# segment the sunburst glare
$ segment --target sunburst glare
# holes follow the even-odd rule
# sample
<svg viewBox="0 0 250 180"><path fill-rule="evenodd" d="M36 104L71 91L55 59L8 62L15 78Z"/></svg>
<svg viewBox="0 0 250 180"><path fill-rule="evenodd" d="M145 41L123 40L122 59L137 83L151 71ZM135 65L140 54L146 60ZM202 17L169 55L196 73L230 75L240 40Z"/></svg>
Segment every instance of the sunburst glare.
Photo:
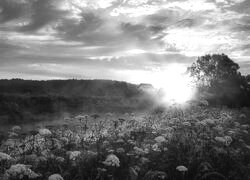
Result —
<svg viewBox="0 0 250 180"><path fill-rule="evenodd" d="M175 103L182 104L189 100L194 96L195 90L192 85L192 81L191 77L186 74L186 69L184 66L177 64L172 64L167 67L162 71L158 73L154 76L153 85L158 88L159 88L162 95L162 99L163 103Z"/></svg>

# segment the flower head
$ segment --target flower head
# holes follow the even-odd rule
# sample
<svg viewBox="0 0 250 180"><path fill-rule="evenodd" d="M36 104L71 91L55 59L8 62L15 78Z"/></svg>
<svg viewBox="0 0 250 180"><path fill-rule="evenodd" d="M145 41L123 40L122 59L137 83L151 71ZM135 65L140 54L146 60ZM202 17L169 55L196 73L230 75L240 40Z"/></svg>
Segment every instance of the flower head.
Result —
<svg viewBox="0 0 250 180"><path fill-rule="evenodd" d="M81 152L79 151L70 151L68 152L69 156L69 159L74 161L74 159L75 161L77 157L81 155Z"/></svg>
<svg viewBox="0 0 250 180"><path fill-rule="evenodd" d="M119 158L115 155L113 154L109 154L106 159L103 163L104 165L108 166L112 166L119 167L120 166L120 162Z"/></svg>
<svg viewBox="0 0 250 180"><path fill-rule="evenodd" d="M48 178L48 180L64 180L63 177L59 174L52 174L54 175L50 175Z"/></svg>
<svg viewBox="0 0 250 180"><path fill-rule="evenodd" d="M21 179L25 177L27 177L31 179L33 179L39 177L39 175L34 172L30 169L30 166L22 164L15 164L17 165L12 165L6 172L6 176L10 178L10 179L14 178L12 179Z"/></svg>
<svg viewBox="0 0 250 180"><path fill-rule="evenodd" d="M7 160L11 160L12 159L10 155L6 154L7 153L0 152L0 161Z"/></svg>
<svg viewBox="0 0 250 180"><path fill-rule="evenodd" d="M177 166L176 169L177 170L181 172L185 172L188 171L188 168L184 167L186 166L181 165L179 166Z"/></svg>
<svg viewBox="0 0 250 180"><path fill-rule="evenodd" d="M51 131L49 129L43 128L44 129L39 129L39 134L43 136L52 135Z"/></svg>
<svg viewBox="0 0 250 180"><path fill-rule="evenodd" d="M159 136L154 139L156 142L160 144L166 142L166 141L165 137L161 136Z"/></svg>
<svg viewBox="0 0 250 180"><path fill-rule="evenodd" d="M16 132L21 130L21 127L19 126L14 126L10 129L14 132Z"/></svg>

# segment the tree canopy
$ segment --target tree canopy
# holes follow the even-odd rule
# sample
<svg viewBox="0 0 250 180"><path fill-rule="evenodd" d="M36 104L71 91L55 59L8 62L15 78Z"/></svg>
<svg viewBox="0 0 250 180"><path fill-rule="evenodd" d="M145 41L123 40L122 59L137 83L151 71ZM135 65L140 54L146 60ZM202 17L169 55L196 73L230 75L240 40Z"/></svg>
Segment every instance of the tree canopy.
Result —
<svg viewBox="0 0 250 180"><path fill-rule="evenodd" d="M198 92L201 94L209 94L213 97L206 97L214 101L221 101L218 103L227 104L242 104L245 97L249 95L249 89L248 84L246 80L246 77L242 76L240 72L239 73L240 66L231 59L225 54L215 54L211 55L207 55L199 57L188 69L188 71L193 78L196 85L200 91Z"/></svg>

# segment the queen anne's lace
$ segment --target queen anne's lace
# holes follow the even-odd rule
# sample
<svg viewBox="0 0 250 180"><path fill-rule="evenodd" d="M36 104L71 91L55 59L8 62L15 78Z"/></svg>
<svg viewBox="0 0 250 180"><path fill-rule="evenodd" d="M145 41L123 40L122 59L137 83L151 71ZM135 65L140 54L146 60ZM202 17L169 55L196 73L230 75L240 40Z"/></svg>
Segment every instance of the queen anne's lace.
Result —
<svg viewBox="0 0 250 180"><path fill-rule="evenodd" d="M29 177L27 178L33 179L39 177L39 175L34 172L30 169L30 166L22 164L15 164L17 165L12 165L6 172L6 176L11 179L23 179L25 177Z"/></svg>
<svg viewBox="0 0 250 180"><path fill-rule="evenodd" d="M11 156L5 153L0 152L0 161L7 160L11 160L12 159Z"/></svg>
<svg viewBox="0 0 250 180"><path fill-rule="evenodd" d="M45 128L41 129L39 129L39 134L44 136L49 135L51 135L52 134L50 130Z"/></svg>
<svg viewBox="0 0 250 180"><path fill-rule="evenodd" d="M118 157L117 156L113 154L109 154L106 159L103 163L104 164L107 166L112 166L119 167L120 166L120 162Z"/></svg>
<svg viewBox="0 0 250 180"><path fill-rule="evenodd" d="M64 180L63 177L59 174L52 174L54 175L50 175L48 178L48 180Z"/></svg>

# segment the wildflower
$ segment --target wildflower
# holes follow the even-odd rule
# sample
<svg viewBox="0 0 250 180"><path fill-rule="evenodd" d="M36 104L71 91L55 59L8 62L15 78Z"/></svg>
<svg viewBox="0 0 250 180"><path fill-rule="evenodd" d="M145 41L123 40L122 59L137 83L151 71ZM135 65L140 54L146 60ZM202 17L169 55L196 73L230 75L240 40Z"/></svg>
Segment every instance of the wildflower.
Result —
<svg viewBox="0 0 250 180"><path fill-rule="evenodd" d="M168 151L168 148L166 147L163 148L164 151Z"/></svg>
<svg viewBox="0 0 250 180"><path fill-rule="evenodd" d="M102 141L104 142L102 143L104 147L110 146L108 145L110 144L109 141L105 140L106 141Z"/></svg>
<svg viewBox="0 0 250 180"><path fill-rule="evenodd" d="M237 133L235 131L231 130L229 130L228 133L230 135L235 135Z"/></svg>
<svg viewBox="0 0 250 180"><path fill-rule="evenodd" d="M120 166L120 162L118 157L117 156L113 154L109 154L106 159L103 163L104 165L108 166L112 166L119 167Z"/></svg>
<svg viewBox="0 0 250 180"><path fill-rule="evenodd" d="M143 155L147 153L143 150L143 149L138 147L135 147L133 148L136 154L139 155Z"/></svg>
<svg viewBox="0 0 250 180"><path fill-rule="evenodd" d="M184 167L186 166L181 165L179 166L177 166L176 169L177 170L181 172L185 172L188 171L188 168Z"/></svg>
<svg viewBox="0 0 250 180"><path fill-rule="evenodd" d="M43 136L45 136L52 135L51 131L49 129L43 128L44 129L39 129L39 134Z"/></svg>
<svg viewBox="0 0 250 180"><path fill-rule="evenodd" d="M166 141L165 137L161 136L159 136L154 139L156 142L160 144L166 142Z"/></svg>
<svg viewBox="0 0 250 180"><path fill-rule="evenodd" d="M21 130L21 127L19 126L14 126L10 129L14 132L16 132Z"/></svg>
<svg viewBox="0 0 250 180"><path fill-rule="evenodd" d="M56 161L60 163L62 163L66 160L62 157L56 157Z"/></svg>
<svg viewBox="0 0 250 180"><path fill-rule="evenodd" d="M228 146L231 144L233 140L232 139L230 136L224 136L225 141L225 145Z"/></svg>
<svg viewBox="0 0 250 180"><path fill-rule="evenodd" d="M115 142L118 143L124 143L124 140L123 139L119 139Z"/></svg>
<svg viewBox="0 0 250 180"><path fill-rule="evenodd" d="M114 154L114 150L112 149L108 149L108 153L112 154L113 152Z"/></svg>
<svg viewBox="0 0 250 180"><path fill-rule="evenodd" d="M122 148L119 148L115 151L118 153L124 153L126 151Z"/></svg>
<svg viewBox="0 0 250 180"><path fill-rule="evenodd" d="M30 166L22 164L15 164L17 165L12 165L6 172L6 176L10 178L11 179L21 179L25 177L27 177L33 179L39 177L39 175L34 172L30 169Z"/></svg>
<svg viewBox="0 0 250 180"><path fill-rule="evenodd" d="M10 155L6 154L7 153L0 152L0 161L7 160L11 160L12 159Z"/></svg>
<svg viewBox="0 0 250 180"><path fill-rule="evenodd" d="M216 126L212 128L215 129L213 130L220 132L224 131L223 130L223 127L219 125Z"/></svg>
<svg viewBox="0 0 250 180"><path fill-rule="evenodd" d="M226 141L224 137L220 137L216 136L215 139L216 141L224 144Z"/></svg>
<svg viewBox="0 0 250 180"><path fill-rule="evenodd" d="M81 139L79 135L76 135L74 139L75 143L78 144L81 142Z"/></svg>
<svg viewBox="0 0 250 180"><path fill-rule="evenodd" d="M54 175L50 175L48 178L48 180L64 180L63 177L59 174L52 174Z"/></svg>
<svg viewBox="0 0 250 180"><path fill-rule="evenodd" d="M242 118L246 118L246 115L244 114L240 114L240 116L238 117Z"/></svg>
<svg viewBox="0 0 250 180"><path fill-rule="evenodd" d="M74 159L75 161L77 157L81 155L81 152L79 151L70 151L66 153L69 154L69 159L74 161Z"/></svg>
<svg viewBox="0 0 250 180"><path fill-rule="evenodd" d="M135 141L131 140L130 138L127 142L132 145L135 145L136 144Z"/></svg>
<svg viewBox="0 0 250 180"><path fill-rule="evenodd" d="M152 147L153 151L160 152L161 151L158 145L159 144L154 144Z"/></svg>
<svg viewBox="0 0 250 180"><path fill-rule="evenodd" d="M206 100L201 100L199 101L200 105L207 106L209 105L208 101Z"/></svg>
<svg viewBox="0 0 250 180"><path fill-rule="evenodd" d="M189 126L190 128L191 124L190 122L183 122L182 124L185 126Z"/></svg>

